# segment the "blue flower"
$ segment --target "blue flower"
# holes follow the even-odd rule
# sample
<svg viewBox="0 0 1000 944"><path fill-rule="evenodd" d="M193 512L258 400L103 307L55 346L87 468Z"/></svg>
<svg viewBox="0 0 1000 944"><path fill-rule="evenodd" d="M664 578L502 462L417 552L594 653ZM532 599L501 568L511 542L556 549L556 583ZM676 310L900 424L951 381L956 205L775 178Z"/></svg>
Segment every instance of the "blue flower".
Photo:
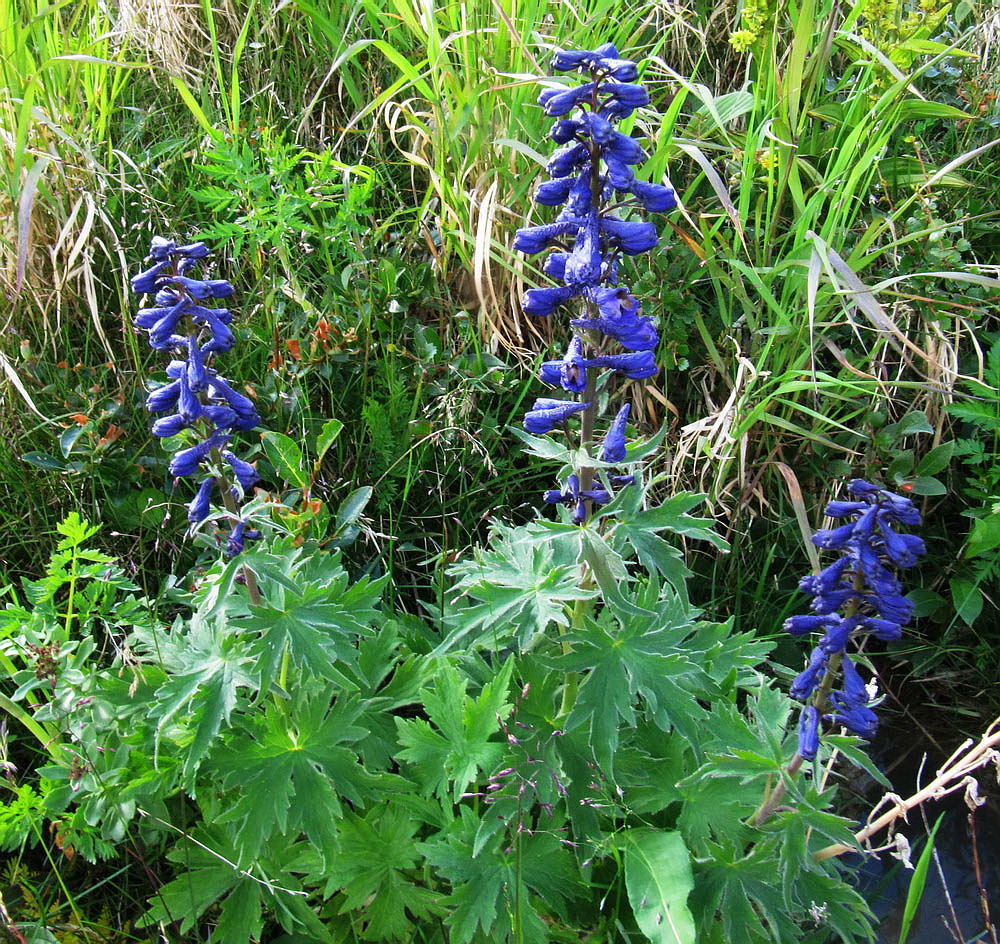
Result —
<svg viewBox="0 0 1000 944"><path fill-rule="evenodd" d="M163 237L154 237L150 250L151 266L131 279L135 292L154 295L154 305L139 310L133 323L148 334L149 346L175 354L165 370L170 382L150 392L145 405L151 413L160 414L152 425L152 434L166 439L189 429L196 441L172 454L168 471L176 477L195 476L210 459L214 473L203 478L188 508L188 517L193 526L205 520L210 512L210 499L217 484L238 498L252 488L258 477L253 466L226 448L234 431L251 429L260 422L252 401L236 391L211 365L216 355L233 347L232 315L226 308L210 307L210 301L227 297L235 290L226 279L196 279L191 274L209 253L204 243L179 244ZM243 546L243 540L252 536L244 527L230 535L230 548ZM240 488L231 487L225 472L226 465Z"/></svg>
<svg viewBox="0 0 1000 944"><path fill-rule="evenodd" d="M566 115L581 103L590 99L596 86L593 82L573 88L567 89L546 89L539 95L538 102L543 108L545 114L551 117L561 117Z"/></svg>
<svg viewBox="0 0 1000 944"><path fill-rule="evenodd" d="M213 475L205 478L199 488L197 493L188 506L188 519L193 525L207 519L210 509L210 499L217 481Z"/></svg>
<svg viewBox="0 0 1000 944"><path fill-rule="evenodd" d="M549 180L539 185L535 191L534 198L537 203L549 206L557 206L565 203L569 195L570 190L575 182L571 176Z"/></svg>
<svg viewBox="0 0 1000 944"><path fill-rule="evenodd" d="M637 68L633 61L619 58L616 47L610 43L605 43L593 50L569 51L558 51L553 58L552 67L556 72L578 71L604 74L623 81L629 81L637 77Z"/></svg>
<svg viewBox="0 0 1000 944"><path fill-rule="evenodd" d="M816 647L812 652L806 669L796 677L791 686L789 694L793 698L800 701L805 701L816 691L825 672L829 656L820 647Z"/></svg>
<svg viewBox="0 0 1000 944"><path fill-rule="evenodd" d="M581 224L577 221L557 221L546 225L527 227L517 230L514 240L514 248L527 254L533 254L544 250L555 240L568 234L579 230Z"/></svg>
<svg viewBox="0 0 1000 944"><path fill-rule="evenodd" d="M617 413L605 437L600 460L610 463L619 463L624 462L626 455L625 439L626 427L630 409L630 403L625 403Z"/></svg>
<svg viewBox="0 0 1000 944"><path fill-rule="evenodd" d="M566 303L578 294L572 288L564 286L530 289L525 292L522 301L522 308L525 313L538 317L548 316L558 307ZM555 257L555 253L550 259Z"/></svg>
<svg viewBox="0 0 1000 944"><path fill-rule="evenodd" d="M646 90L640 85L626 83L622 82L617 84L607 83L602 86L602 92L607 96L602 103L600 113L606 118L619 120L627 117L633 113L636 109L649 103L649 96Z"/></svg>
<svg viewBox="0 0 1000 944"><path fill-rule="evenodd" d="M543 362L540 371L540 376L543 381L554 386L561 386L569 392L581 393L585 390L587 381L586 364L582 355L582 344L579 337L574 336L562 360Z"/></svg>
<svg viewBox="0 0 1000 944"><path fill-rule="evenodd" d="M813 705L806 705L801 712L798 731L798 752L806 760L812 761L816 756L819 746L819 713Z"/></svg>
<svg viewBox="0 0 1000 944"><path fill-rule="evenodd" d="M243 552L246 540L258 540L262 537L259 530L247 529L247 521L240 519L234 526L226 542L226 555L228 559L236 556Z"/></svg>
<svg viewBox="0 0 1000 944"><path fill-rule="evenodd" d="M589 407L590 403L569 402L546 398L540 398L535 401L531 410L526 415L524 421L524 427L530 433L537 435L543 434L551 431L574 415Z"/></svg>
<svg viewBox="0 0 1000 944"><path fill-rule="evenodd" d="M588 295L597 305L599 316L595 318L577 319L570 322L575 327L590 330L597 330L611 337L630 350L653 350L658 342L658 335L650 319L639 315L640 309L638 301L624 289L618 288L596 289Z"/></svg>
<svg viewBox="0 0 1000 944"><path fill-rule="evenodd" d="M820 690L812 707L827 719L863 737L871 737L877 725L877 717L870 707L868 693L847 650L853 635L867 632L882 640L898 639L913 613L913 604L902 595L902 585L890 567L910 567L926 549L920 537L898 531L897 527L918 524L921 518L911 500L856 478L849 483L850 500L835 500L826 507L826 515L844 523L817 532L812 539L820 547L839 552L840 558L817 574L801 579L800 588L814 597L810 605L815 615L794 616L785 621L785 630L796 635L819 631L823 634L811 655L808 666L794 681L789 692L793 698L804 701ZM840 664L841 689L819 688L831 658Z"/></svg>
<svg viewBox="0 0 1000 944"><path fill-rule="evenodd" d="M657 184L634 180L628 188L637 199L644 209L650 212L666 212L676 207L676 197L674 191L669 187Z"/></svg>
<svg viewBox="0 0 1000 944"><path fill-rule="evenodd" d="M653 352L649 349L636 352L612 355L603 355L588 359L585 363L585 367L603 367L610 368L623 374L631 379L643 379L653 376L658 373L658 369Z"/></svg>
<svg viewBox="0 0 1000 944"><path fill-rule="evenodd" d="M172 476L184 477L193 475L213 449L220 448L227 443L230 437L220 433L215 433L204 441L193 446L175 452L169 464L169 470Z"/></svg>
<svg viewBox="0 0 1000 944"><path fill-rule="evenodd" d="M220 452L222 456L231 468L244 493L247 493L259 479L259 477L254 467L249 463L238 457L230 451L225 449Z"/></svg>
<svg viewBox="0 0 1000 944"><path fill-rule="evenodd" d="M542 380L592 401L597 386L589 368L610 368L633 380L651 377L658 373L654 352L659 338L651 319L642 316L637 300L618 281L621 259L651 250L659 241L654 225L626 215L640 208L662 213L677 202L670 187L636 180L634 169L648 156L638 140L614 127L619 120L650 101L647 92L637 83L638 69L633 61L621 58L613 44L605 43L591 50L557 51L552 65L556 72L580 72L586 81L573 87L546 87L537 98L545 113L555 119L549 135L559 146L546 165L551 179L537 186L534 200L543 206L561 207L554 221L517 229L513 248L529 255L552 249L541 269L561 285L527 290L521 303L525 313L543 317L579 298L585 315L570 321L577 331L564 358L545 362L540 369ZM549 433L578 412L589 411L581 425L580 447L584 453L594 445L593 404L544 399L536 401L525 418L525 429L534 434ZM547 500L572 504L574 521L583 522L590 506L610 500L608 480L582 491L579 486L580 471L569 479L566 491L549 490ZM629 407L621 408L605 434L601 455L605 462L625 461L625 431ZM625 353L608 350L607 340L617 342ZM615 215L617 208L625 208L626 217ZM617 485L627 485L625 478L617 476Z"/></svg>
<svg viewBox="0 0 1000 944"><path fill-rule="evenodd" d="M626 221L610 215L601 217L600 226L601 232L610 237L621 250L627 255L637 255L648 251L657 245L658 241L657 233L653 224L646 222Z"/></svg>
<svg viewBox="0 0 1000 944"><path fill-rule="evenodd" d="M589 489L581 489L579 475L572 474L568 477L565 492L555 488L547 491L543 495L545 502L553 504L563 504L573 507L573 522L580 525L586 520L587 514L586 502L590 501L597 505L603 505L608 503L612 496L608 491L599 485L593 487Z"/></svg>

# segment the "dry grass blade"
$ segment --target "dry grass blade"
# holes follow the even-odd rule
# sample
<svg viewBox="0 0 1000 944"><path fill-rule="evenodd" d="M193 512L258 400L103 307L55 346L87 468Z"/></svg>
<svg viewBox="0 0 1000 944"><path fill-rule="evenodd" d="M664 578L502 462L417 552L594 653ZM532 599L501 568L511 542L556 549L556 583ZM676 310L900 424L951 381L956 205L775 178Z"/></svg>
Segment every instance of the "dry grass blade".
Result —
<svg viewBox="0 0 1000 944"><path fill-rule="evenodd" d="M23 287L30 247L32 215L39 184L43 174L50 161L48 157L42 156L36 159L27 174L18 203L17 252L16 273L14 289L15 297L19 295Z"/></svg>
<svg viewBox="0 0 1000 944"><path fill-rule="evenodd" d="M803 541L803 546L811 564L814 574L818 574L821 568L817 546L812 542L813 528L808 518L801 488L794 471L787 464L775 461L774 465L781 474L785 482L796 519Z"/></svg>
<svg viewBox="0 0 1000 944"><path fill-rule="evenodd" d="M38 408L20 378L15 368L10 362L4 353L0 350L0 364L9 383L17 392L31 411L46 423L52 425L58 425L52 420L45 416ZM0 399L0 407L3 407L3 399Z"/></svg>

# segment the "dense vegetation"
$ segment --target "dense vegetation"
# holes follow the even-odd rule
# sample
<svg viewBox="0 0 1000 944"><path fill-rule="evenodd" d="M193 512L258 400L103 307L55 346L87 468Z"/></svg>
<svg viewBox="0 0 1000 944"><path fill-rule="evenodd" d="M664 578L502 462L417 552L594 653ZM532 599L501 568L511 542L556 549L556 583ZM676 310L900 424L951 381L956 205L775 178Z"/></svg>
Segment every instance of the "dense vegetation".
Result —
<svg viewBox="0 0 1000 944"><path fill-rule="evenodd" d="M737 4L458 2L40 3L0 4L3 164L0 301L0 588L0 941L530 941L779 942L871 939L873 919L849 853L906 749L951 751L995 733L1000 557L1000 208L1000 21L972 4L750 0ZM512 249L516 229L554 218L532 199L551 151L550 121L536 102L554 52L610 44L637 63L650 100L620 124L646 150L642 179L674 187L679 208L657 218L658 248L624 261L629 288L658 329L655 378L601 381L600 396L631 402L628 462L638 480L583 524L541 498L582 461L558 439L523 434L523 417L543 391L536 368L566 351L570 319L525 314L522 291L548 283L538 258ZM168 366L132 322L142 302L129 285L158 235L211 248L205 276L231 281L234 342L223 369L262 419L240 442L260 478L243 508L264 539L230 560L210 526L188 531L191 483L175 479L144 405ZM809 650L781 626L809 605L797 582L833 559L810 539L852 477L879 483L919 508L925 553L901 578L915 615L901 639L871 637L858 660L883 696L878 764L857 734L826 723L815 761L796 754L798 709L787 693ZM949 790L991 758L984 749L939 780ZM981 911L954 938L996 941Z"/></svg>

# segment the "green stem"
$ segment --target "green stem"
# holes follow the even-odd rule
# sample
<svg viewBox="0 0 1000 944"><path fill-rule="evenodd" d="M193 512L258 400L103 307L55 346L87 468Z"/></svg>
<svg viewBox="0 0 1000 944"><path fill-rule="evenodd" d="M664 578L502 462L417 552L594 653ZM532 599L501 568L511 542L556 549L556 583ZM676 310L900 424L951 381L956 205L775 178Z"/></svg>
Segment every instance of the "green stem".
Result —
<svg viewBox="0 0 1000 944"><path fill-rule="evenodd" d="M66 611L64 621L64 640L68 641L70 637L71 626L74 617L75 593L75 589L78 578L77 569L78 558L77 553L77 547L73 546L72 553L69 581L69 588Z"/></svg>
<svg viewBox="0 0 1000 944"><path fill-rule="evenodd" d="M64 753L66 748L59 742L59 732L51 730L35 720L22 706L12 700L6 695L0 693L0 708L23 725L36 739L46 752L56 760L65 760Z"/></svg>
<svg viewBox="0 0 1000 944"><path fill-rule="evenodd" d="M574 706L579 686L579 673L570 671L566 676L561 702L557 717L561 719L566 717ZM569 627L560 629L560 636L564 637L571 632L581 627L591 601L587 599L576 600L572 613ZM580 581L581 588L587 589L591 586L592 580L590 574L586 570ZM563 637L561 643L563 653L568 655L572 650L572 645Z"/></svg>

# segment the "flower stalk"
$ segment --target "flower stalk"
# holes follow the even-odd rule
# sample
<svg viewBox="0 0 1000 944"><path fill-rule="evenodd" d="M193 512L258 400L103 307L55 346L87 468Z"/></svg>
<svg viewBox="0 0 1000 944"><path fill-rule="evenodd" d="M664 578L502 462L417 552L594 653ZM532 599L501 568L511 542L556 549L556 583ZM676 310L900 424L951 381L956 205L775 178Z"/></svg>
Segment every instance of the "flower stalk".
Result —
<svg viewBox="0 0 1000 944"><path fill-rule="evenodd" d="M803 704L798 727L798 749L786 769L786 775L774 786L750 821L759 827L775 812L803 762L814 760L819 750L823 721L869 740L878 728L874 696L862 679L848 650L849 644L869 636L886 641L897 640L913 613L913 604L902 595L902 585L891 569L912 567L926 550L921 537L896 530L900 526L918 526L922 520L911 499L856 478L848 484L850 499L830 502L825 515L844 524L818 531L812 539L817 546L841 552L839 559L816 574L801 579L799 587L812 595L811 613L790 617L783 628L793 635L823 632L804 669L791 684L790 696Z"/></svg>
<svg viewBox="0 0 1000 944"><path fill-rule="evenodd" d="M232 284L225 280L193 279L192 274L209 253L204 243L181 245L172 240L154 236L149 254L150 266L131 279L133 292L153 296L154 304L138 311L133 324L147 332L150 347L173 355L166 369L168 383L151 391L145 405L156 417L151 432L163 439L178 437L184 444L173 453L168 469L175 478L197 478L199 487L188 505L188 517L192 530L211 517L212 498L220 496L230 526L224 551L230 559L243 551L246 541L261 537L240 513L239 503L251 491L258 478L255 468L228 448L235 433L254 429L261 421L251 400L236 390L214 367L215 356L233 348L232 313L211 303L234 294ZM252 572L243 568L250 599L257 604L261 598Z"/></svg>
<svg viewBox="0 0 1000 944"><path fill-rule="evenodd" d="M642 379L658 373L654 352L659 338L650 318L642 316L638 301L618 281L622 257L643 254L657 245L658 237L653 224L632 218L633 210L665 212L677 204L671 187L639 180L633 169L647 157L637 140L617 131L613 125L650 101L647 91L637 83L637 63L620 57L610 42L591 50L556 52L553 71L580 73L587 81L575 87L558 86L544 89L537 100L547 114L556 120L549 134L558 146L547 167L551 179L537 186L535 202L562 208L553 222L518 229L513 248L530 255L551 250L542 268L558 284L527 290L521 303L525 313L541 318L578 304L583 313L570 321L574 331L564 358L543 363L540 379L570 395L569 399L545 397L537 399L523 421L527 432L540 436L578 422L581 454L591 456L597 436L597 415L600 371L609 370L628 379ZM585 524L594 507L611 501L614 488L633 483L632 475L597 477L600 465L583 460L560 487L545 492L545 502L570 506L574 523ZM605 436L601 463L624 463L627 407L619 411ZM608 353L609 344L625 348L623 353Z"/></svg>

